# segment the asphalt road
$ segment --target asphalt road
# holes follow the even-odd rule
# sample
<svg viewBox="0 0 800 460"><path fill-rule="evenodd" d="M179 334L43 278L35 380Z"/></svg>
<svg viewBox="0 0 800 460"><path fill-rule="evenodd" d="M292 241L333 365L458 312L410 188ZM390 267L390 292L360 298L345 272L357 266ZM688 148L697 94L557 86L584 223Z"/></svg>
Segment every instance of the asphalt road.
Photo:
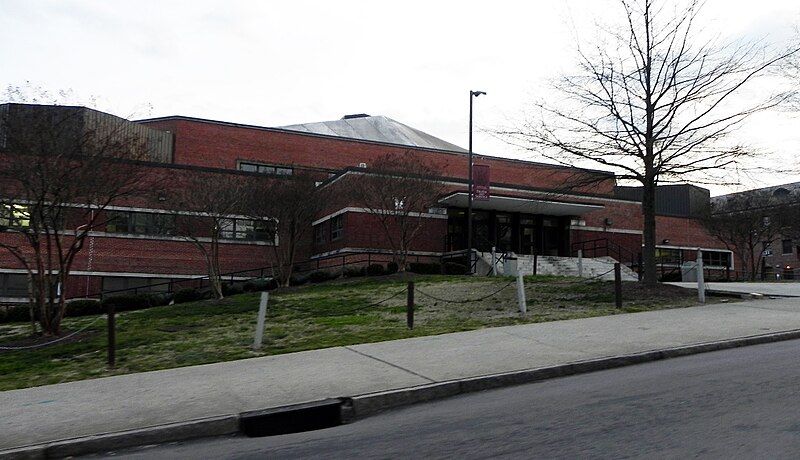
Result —
<svg viewBox="0 0 800 460"><path fill-rule="evenodd" d="M263 438L228 437L145 448L110 454L122 458L447 458L690 458L800 458L800 340L715 352L461 396L386 413L343 426L318 431Z"/></svg>

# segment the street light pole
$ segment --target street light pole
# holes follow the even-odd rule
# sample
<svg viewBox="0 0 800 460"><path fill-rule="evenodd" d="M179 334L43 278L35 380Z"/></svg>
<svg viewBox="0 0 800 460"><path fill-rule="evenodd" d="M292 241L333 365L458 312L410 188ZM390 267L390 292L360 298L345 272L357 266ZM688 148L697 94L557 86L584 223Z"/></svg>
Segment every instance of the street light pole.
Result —
<svg viewBox="0 0 800 460"><path fill-rule="evenodd" d="M469 130L468 153L468 200L467 223L467 246L469 257L470 272L472 272L473 262L473 244L472 237L473 233L472 228L472 212L473 190L473 147L472 143L473 123L473 98L487 93L481 91L474 91L470 90L469 105Z"/></svg>

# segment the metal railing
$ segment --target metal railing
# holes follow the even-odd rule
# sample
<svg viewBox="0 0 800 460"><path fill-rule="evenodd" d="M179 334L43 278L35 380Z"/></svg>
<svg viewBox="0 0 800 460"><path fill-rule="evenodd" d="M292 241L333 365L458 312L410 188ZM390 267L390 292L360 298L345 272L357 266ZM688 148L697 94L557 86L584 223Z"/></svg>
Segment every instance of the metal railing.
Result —
<svg viewBox="0 0 800 460"><path fill-rule="evenodd" d="M392 254L365 252L349 252L345 253L321 257L291 264L292 268L292 274L303 274L323 270L332 270L344 272L346 268L357 265L366 267L375 263L386 264L392 261ZM91 294L73 297L71 299L82 298L103 298L110 295L149 293L157 294L162 293L173 293L178 289L193 289L202 290L210 287L210 279L208 275L203 275L198 277L178 279L172 279L164 282L135 287L111 290L102 289ZM229 272L220 274L220 281L227 283L245 283L249 281L264 279L274 279L281 268L288 269L289 265L272 264L267 266ZM421 255L412 255L412 259L419 263Z"/></svg>
<svg viewBox="0 0 800 460"><path fill-rule="evenodd" d="M599 238L597 239L576 242L571 245L571 254L577 256L578 250L581 250L583 257L588 257L592 258L601 257L611 257L625 265L638 274L641 279L642 256L641 252L636 253L606 238Z"/></svg>

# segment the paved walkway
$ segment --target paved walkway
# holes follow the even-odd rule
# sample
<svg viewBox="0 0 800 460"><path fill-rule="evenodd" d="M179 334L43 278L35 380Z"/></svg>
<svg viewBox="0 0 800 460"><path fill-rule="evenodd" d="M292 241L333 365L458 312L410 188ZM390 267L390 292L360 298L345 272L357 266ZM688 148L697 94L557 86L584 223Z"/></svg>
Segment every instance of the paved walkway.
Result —
<svg viewBox="0 0 800 460"><path fill-rule="evenodd" d="M304 352L215 364L119 376L25 389L0 392L0 449L75 437L136 428L334 397L355 395L454 379L547 366L585 360L773 332L800 329L800 299L768 299L689 308L506 327Z"/></svg>
<svg viewBox="0 0 800 460"><path fill-rule="evenodd" d="M792 297L800 297L800 282L790 282L710 282L706 283L706 289L715 291L737 293L747 294L756 293L766 295ZM695 282L675 282L670 284L682 287L696 289L698 284Z"/></svg>

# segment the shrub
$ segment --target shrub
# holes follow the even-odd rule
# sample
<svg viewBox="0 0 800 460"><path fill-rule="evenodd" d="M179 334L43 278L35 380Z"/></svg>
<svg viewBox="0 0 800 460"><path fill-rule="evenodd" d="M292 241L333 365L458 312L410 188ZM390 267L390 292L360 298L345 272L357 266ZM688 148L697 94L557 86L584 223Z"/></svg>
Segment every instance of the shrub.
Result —
<svg viewBox="0 0 800 460"><path fill-rule="evenodd" d="M227 283L222 285L222 292L224 296L228 296L240 294L244 293L244 287L240 284L235 284Z"/></svg>
<svg viewBox="0 0 800 460"><path fill-rule="evenodd" d="M356 277L365 276L366 272L365 267L348 267L344 269L343 276L347 278L351 278Z"/></svg>
<svg viewBox="0 0 800 460"><path fill-rule="evenodd" d="M366 275L369 276L376 276L383 275L385 272L384 266L380 264L370 264L366 269Z"/></svg>
<svg viewBox="0 0 800 460"><path fill-rule="evenodd" d="M442 269L441 264L435 263L421 263L418 262L409 264L409 271L419 274L440 274Z"/></svg>
<svg viewBox="0 0 800 460"><path fill-rule="evenodd" d="M173 296L167 293L139 293L137 294L121 294L108 297L102 301L102 306L105 312L112 304L116 312L138 310L158 306L166 305L172 300Z"/></svg>
<svg viewBox="0 0 800 460"><path fill-rule="evenodd" d="M276 289L278 286L277 280L273 278L265 279L267 278L260 278L251 280L244 283L243 288L245 292L256 292Z"/></svg>
<svg viewBox="0 0 800 460"><path fill-rule="evenodd" d="M335 276L328 272L320 270L321 271L314 271L308 275L308 281L312 283L317 283L327 281L335 278Z"/></svg>
<svg viewBox="0 0 800 460"><path fill-rule="evenodd" d="M386 273L389 274L397 273L399 269L399 267L397 263L393 261L387 264L386 269Z"/></svg>
<svg viewBox="0 0 800 460"><path fill-rule="evenodd" d="M300 274L295 274L291 276L290 281L290 286L299 286L304 284L308 281L308 277Z"/></svg>
<svg viewBox="0 0 800 460"><path fill-rule="evenodd" d="M466 265L454 262L445 262L443 266L445 274L452 275L465 275L470 271Z"/></svg>
<svg viewBox="0 0 800 460"><path fill-rule="evenodd" d="M185 289L182 289L176 292L173 297L176 304L189 302L194 301L201 300L203 296L197 289L189 288Z"/></svg>
<svg viewBox="0 0 800 460"><path fill-rule="evenodd" d="M25 322L30 321L30 317L29 306L25 305L14 306L10 306L0 307L0 323L13 322Z"/></svg>
<svg viewBox="0 0 800 460"><path fill-rule="evenodd" d="M106 313L100 301L89 299L85 299L83 300L77 300L68 302L66 308L66 316L72 316L70 317L92 315Z"/></svg>

